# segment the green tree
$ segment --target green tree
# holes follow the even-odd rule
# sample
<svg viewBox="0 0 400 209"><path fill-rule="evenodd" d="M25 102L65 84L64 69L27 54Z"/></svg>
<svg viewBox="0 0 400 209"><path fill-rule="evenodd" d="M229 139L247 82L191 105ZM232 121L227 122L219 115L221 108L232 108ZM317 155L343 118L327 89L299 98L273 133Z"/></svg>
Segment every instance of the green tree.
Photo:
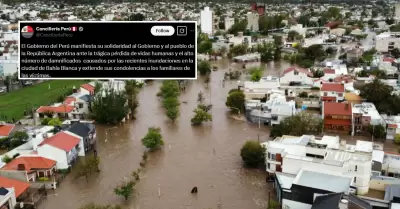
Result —
<svg viewBox="0 0 400 209"><path fill-rule="evenodd" d="M178 97L180 93L180 84L176 81L163 81L163 83L157 96L161 98L162 105L166 112L167 117L174 121L178 118L179 114L179 107L180 103Z"/></svg>
<svg viewBox="0 0 400 209"><path fill-rule="evenodd" d="M302 38L302 37L297 31L293 30L292 30L288 32L287 39L289 41L294 41L301 40Z"/></svg>
<svg viewBox="0 0 400 209"><path fill-rule="evenodd" d="M257 141L246 141L241 150L240 154L245 165L249 167L257 167L265 164L265 153L266 149Z"/></svg>
<svg viewBox="0 0 400 209"><path fill-rule="evenodd" d="M12 161L13 159L8 156L8 155L4 155L6 156L3 156L2 161L3 162L7 164L8 163Z"/></svg>
<svg viewBox="0 0 400 209"><path fill-rule="evenodd" d="M314 44L304 49L304 55L309 59L313 61L317 60L321 60L325 59L326 55L326 52L324 50L322 45L318 44Z"/></svg>
<svg viewBox="0 0 400 209"><path fill-rule="evenodd" d="M275 137L285 135L301 136L305 134L319 134L322 132L323 122L321 118L311 113L305 112L301 112L286 118L280 122L280 124L273 126L270 135L271 137Z"/></svg>
<svg viewBox="0 0 400 209"><path fill-rule="evenodd" d="M375 79L370 83L368 83L361 87L360 92L360 96L364 97L368 102L372 102L375 105L379 112L387 112L386 108L384 108L388 105L386 105L390 100L392 96L391 93L393 89L392 87L385 84L379 79Z"/></svg>
<svg viewBox="0 0 400 209"><path fill-rule="evenodd" d="M139 84L134 80L127 80L129 81L125 81L125 91L128 102L128 106L133 116L135 115L136 110L139 105L139 103L137 97L139 86Z"/></svg>
<svg viewBox="0 0 400 209"><path fill-rule="evenodd" d="M134 13L136 14L131 14L129 17L129 21L143 21L145 20L145 16L141 13Z"/></svg>
<svg viewBox="0 0 400 209"><path fill-rule="evenodd" d="M175 107L171 107L166 110L166 114L168 118L172 120L173 122L176 121L176 120L179 116L179 109L176 105Z"/></svg>
<svg viewBox="0 0 400 209"><path fill-rule="evenodd" d="M247 20L239 20L241 21L236 21L228 31L231 34L237 35L238 32L245 32L247 28Z"/></svg>
<svg viewBox="0 0 400 209"><path fill-rule="evenodd" d="M124 182L124 183L118 186L114 189L114 193L119 196L121 196L125 198L125 200L129 200L127 199L132 195L134 188L134 187L136 183L133 181L127 181L129 182Z"/></svg>
<svg viewBox="0 0 400 209"><path fill-rule="evenodd" d="M12 136L13 139L16 139L21 141L25 141L29 139L29 135L24 131L16 131Z"/></svg>
<svg viewBox="0 0 400 209"><path fill-rule="evenodd" d="M237 110L242 110L244 105L245 100L245 96L243 92L241 91L234 91L230 93L229 92L227 99L226 103L225 103L227 107L231 109L233 111L237 113L239 111Z"/></svg>
<svg viewBox="0 0 400 209"><path fill-rule="evenodd" d="M143 145L147 148L151 150L154 150L158 148L164 144L164 142L161 133L161 129L156 127L149 127L148 130L147 134L141 140Z"/></svg>
<svg viewBox="0 0 400 209"><path fill-rule="evenodd" d="M201 61L198 63L197 70L199 71L200 75L204 76L210 73L211 73L211 66L210 62L206 61Z"/></svg>
<svg viewBox="0 0 400 209"><path fill-rule="evenodd" d="M369 125L368 128L368 133L372 135L376 138L380 139L384 139L386 136L386 130L384 126L380 125Z"/></svg>
<svg viewBox="0 0 400 209"><path fill-rule="evenodd" d="M212 115L210 114L202 108L196 108L194 111L195 115L192 117L191 121L192 125L199 125L203 123L203 122L212 121Z"/></svg>
<svg viewBox="0 0 400 209"><path fill-rule="evenodd" d="M88 203L90 204L87 204L79 208L80 209L123 209L120 206L116 205L99 205L92 203Z"/></svg>
<svg viewBox="0 0 400 209"><path fill-rule="evenodd" d="M396 134L395 137L394 141L396 144L400 144L400 134ZM3 162L4 162L4 161L3 160Z"/></svg>
<svg viewBox="0 0 400 209"><path fill-rule="evenodd" d="M275 46L274 54L273 56L275 61L277 61L281 59L282 50L281 52L281 50L283 42L282 41L282 37L280 36L274 36L274 48Z"/></svg>
<svg viewBox="0 0 400 209"><path fill-rule="evenodd" d="M12 76L9 75L5 76L4 80L3 81L3 82L6 87L7 92L10 92L10 87L12 80Z"/></svg>
<svg viewBox="0 0 400 209"><path fill-rule="evenodd" d="M278 202L274 200L269 200L268 204L268 208L266 209L278 209L280 205L279 202Z"/></svg>
<svg viewBox="0 0 400 209"><path fill-rule="evenodd" d="M89 178L93 173L98 172L99 172L99 168L100 158L94 156L90 156L85 159L81 159L79 163L75 166L76 174L76 178L79 178L84 176L86 179L87 182Z"/></svg>
<svg viewBox="0 0 400 209"><path fill-rule="evenodd" d="M97 94L94 99L92 103L92 116L96 123L103 124L116 124L120 122L128 113L128 108L126 104L127 100L125 93L120 93L110 90L104 92L104 94Z"/></svg>
<svg viewBox="0 0 400 209"><path fill-rule="evenodd" d="M249 70L251 76L250 80L254 82L256 82L260 81L261 77L262 79L263 73L262 69L258 68L253 68Z"/></svg>
<svg viewBox="0 0 400 209"><path fill-rule="evenodd" d="M49 120L47 125L52 126L61 126L62 124L62 123L59 118L53 118Z"/></svg>

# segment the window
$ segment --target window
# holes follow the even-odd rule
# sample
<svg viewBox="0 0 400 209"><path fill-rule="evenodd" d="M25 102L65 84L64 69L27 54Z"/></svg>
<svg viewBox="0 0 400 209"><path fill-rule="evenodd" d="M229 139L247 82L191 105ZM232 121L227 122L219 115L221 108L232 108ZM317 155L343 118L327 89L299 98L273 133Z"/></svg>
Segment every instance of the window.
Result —
<svg viewBox="0 0 400 209"><path fill-rule="evenodd" d="M338 93L338 96L341 97L343 96L343 93Z"/></svg>
<svg viewBox="0 0 400 209"><path fill-rule="evenodd" d="M267 164L267 169L270 169L270 163Z"/></svg>
<svg viewBox="0 0 400 209"><path fill-rule="evenodd" d="M271 159L275 160L276 158L275 154L271 154Z"/></svg>
<svg viewBox="0 0 400 209"><path fill-rule="evenodd" d="M328 93L326 92L324 92L324 96L328 96Z"/></svg>
<svg viewBox="0 0 400 209"><path fill-rule="evenodd" d="M357 164L355 167L355 171L357 172Z"/></svg>
<svg viewBox="0 0 400 209"><path fill-rule="evenodd" d="M331 92L331 94L336 94L336 92Z"/></svg>
<svg viewBox="0 0 400 209"><path fill-rule="evenodd" d="M354 183L356 183L356 177L354 177Z"/></svg>
<svg viewBox="0 0 400 209"><path fill-rule="evenodd" d="M78 104L80 109L83 108L83 104L81 103Z"/></svg>
<svg viewBox="0 0 400 209"><path fill-rule="evenodd" d="M272 158L271 157L270 155L271 155L268 151L268 159Z"/></svg>
<svg viewBox="0 0 400 209"><path fill-rule="evenodd" d="M294 75L298 75L299 73L299 72L295 70L294 73Z"/></svg>

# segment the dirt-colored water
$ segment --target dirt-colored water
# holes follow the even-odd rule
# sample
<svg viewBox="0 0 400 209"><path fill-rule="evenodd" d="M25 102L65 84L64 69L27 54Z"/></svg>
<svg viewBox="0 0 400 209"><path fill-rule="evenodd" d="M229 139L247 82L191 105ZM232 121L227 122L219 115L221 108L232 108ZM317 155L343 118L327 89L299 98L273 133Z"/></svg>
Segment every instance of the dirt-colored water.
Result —
<svg viewBox="0 0 400 209"><path fill-rule="evenodd" d="M180 108L181 114L179 119L174 125L165 115L156 96L160 86L159 82L150 83L141 90L139 97L140 105L137 112L137 120L115 127L97 126L98 152L101 159L101 172L91 177L88 183L83 179L75 179L71 173L63 182L58 189L50 193L49 197L38 207L42 209L76 209L85 204L91 202L102 204L120 204L128 208L139 209L249 209L266 208L269 187L265 182L266 173L261 170L249 170L242 167L240 155L240 149L245 140L256 139L260 136L260 141L265 141L269 133L265 127L259 129L257 124L253 125L241 120L232 119L227 112L225 105L226 97L229 90L237 87L237 81L227 81L224 88L220 83L227 69L242 69L242 64L231 65L226 61L221 61L216 64L219 70L212 73L210 88L207 88L202 79L191 82L179 99L183 102ZM142 178L136 187L134 197L127 202L115 195L113 191L116 185L126 178L131 178L131 172L138 168L143 150L140 140L146 133L149 126L161 127L165 145L162 150L154 152L150 156ZM212 101L213 106L212 111L213 121L198 127L193 127L189 124L196 104L198 91L203 91L207 102ZM276 75L290 65L284 63L266 65L264 75ZM197 195L189 194L193 186L197 186L200 191ZM365 137L347 137L350 143L355 143L355 139L365 139ZM109 133L106 137L105 131Z"/></svg>
<svg viewBox="0 0 400 209"><path fill-rule="evenodd" d="M235 209L265 208L268 197L268 190L265 180L265 171L244 169L241 164L240 149L245 140L257 139L260 134L260 141L265 141L269 133L263 126L260 130L257 125L251 125L244 121L230 118L225 105L226 97L229 90L237 87L237 81L227 81L224 88L220 83L227 69L242 69L242 64L231 65L226 61L221 61L213 65L218 65L219 70L212 73L211 82L208 89L202 79L191 82L179 99L183 102L180 108L181 113L178 121L173 124L165 115L156 96L160 86L160 82L152 82L142 89L139 95L140 105L137 112L137 120L113 128L97 126L98 153L101 159L100 173L92 176L88 183L84 179L75 179L71 173L55 192L51 192L49 196L39 207L45 209L61 208L66 209L76 209L83 204L91 202L102 204L122 204L128 208L143 209L205 209L218 208ZM116 185L126 178L131 178L131 172L138 168L143 150L140 140L146 133L149 126L156 126L161 128L165 143L164 149L151 154L142 178L136 187L134 197L127 203L112 192ZM213 107L212 109L213 121L198 127L192 127L190 121L196 104L198 91L203 91L207 102L211 99ZM281 69L288 66L268 64L265 68L265 75L277 75ZM197 195L189 194L193 186L197 186L200 191ZM104 134L108 128L109 135Z"/></svg>

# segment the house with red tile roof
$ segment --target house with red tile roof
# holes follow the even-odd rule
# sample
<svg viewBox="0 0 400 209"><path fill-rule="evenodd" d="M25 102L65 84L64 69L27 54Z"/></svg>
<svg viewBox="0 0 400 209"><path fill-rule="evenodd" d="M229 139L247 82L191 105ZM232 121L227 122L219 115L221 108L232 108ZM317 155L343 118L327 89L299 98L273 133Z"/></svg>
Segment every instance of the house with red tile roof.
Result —
<svg viewBox="0 0 400 209"><path fill-rule="evenodd" d="M90 95L94 95L95 93L95 86L93 86L90 84L82 84L80 87L80 92L84 94Z"/></svg>
<svg viewBox="0 0 400 209"><path fill-rule="evenodd" d="M302 85L306 85L310 86L314 84L312 76L314 76L313 75L309 70L295 66L297 67L292 67L288 68L282 72L282 73L279 80L281 85L289 85L294 83L298 83Z"/></svg>
<svg viewBox="0 0 400 209"><path fill-rule="evenodd" d="M74 134L70 132L65 132L63 131L44 139L37 148L37 152L39 156L46 157L53 160L57 162L57 169L66 169L70 167L76 160L78 156L85 156L85 151L83 141L80 136Z"/></svg>
<svg viewBox="0 0 400 209"><path fill-rule="evenodd" d="M26 192L30 189L29 188L30 184L29 183L13 179L0 176L0 187L7 188L14 188L15 198L17 198L21 196Z"/></svg>
<svg viewBox="0 0 400 209"><path fill-rule="evenodd" d="M0 124L0 138L7 137L10 135L15 126L14 124Z"/></svg>
<svg viewBox="0 0 400 209"><path fill-rule="evenodd" d="M352 105L349 103L327 102L323 102L322 109L322 115L324 123L324 131L346 132L350 133L352 130Z"/></svg>
<svg viewBox="0 0 400 209"><path fill-rule="evenodd" d="M0 168L0 176L6 177L25 182L42 182L49 185L52 185L55 190L56 184L55 178L56 166L57 161L48 158L37 156L21 156L14 159L10 162Z"/></svg>
<svg viewBox="0 0 400 209"><path fill-rule="evenodd" d="M344 97L345 89L344 84L340 83L323 83L320 90L320 95L321 101L326 101L335 102L344 101Z"/></svg>

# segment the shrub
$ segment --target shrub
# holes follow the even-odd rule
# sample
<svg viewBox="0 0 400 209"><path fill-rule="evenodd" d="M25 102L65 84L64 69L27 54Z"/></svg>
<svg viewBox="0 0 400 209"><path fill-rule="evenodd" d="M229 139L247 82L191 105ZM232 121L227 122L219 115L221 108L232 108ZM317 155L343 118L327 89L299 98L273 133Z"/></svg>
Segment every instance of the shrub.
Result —
<svg viewBox="0 0 400 209"><path fill-rule="evenodd" d="M2 158L2 162L7 163L11 162L12 161L12 157L11 159L8 155L6 155Z"/></svg>
<svg viewBox="0 0 400 209"><path fill-rule="evenodd" d="M395 137L394 141L396 144L400 144L400 134L396 134Z"/></svg>
<svg viewBox="0 0 400 209"><path fill-rule="evenodd" d="M249 167L257 167L265 163L265 153L266 149L257 141L247 141L243 146L240 154L245 165Z"/></svg>

